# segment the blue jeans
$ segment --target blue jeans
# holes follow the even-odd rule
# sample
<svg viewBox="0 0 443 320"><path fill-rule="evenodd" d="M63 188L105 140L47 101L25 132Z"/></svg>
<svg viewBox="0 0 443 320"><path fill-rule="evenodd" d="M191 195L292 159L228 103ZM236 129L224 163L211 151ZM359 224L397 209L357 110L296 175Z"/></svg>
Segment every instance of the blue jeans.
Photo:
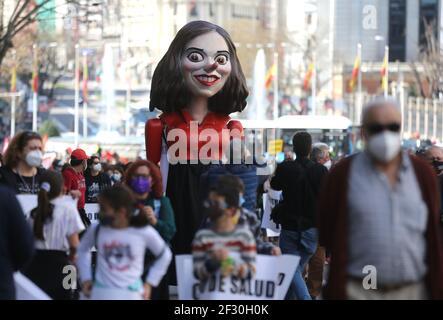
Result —
<svg viewBox="0 0 443 320"><path fill-rule="evenodd" d="M292 300L296 298L298 300L311 300L311 297L304 279L303 278L303 272L306 264L315 252L317 247L318 239L318 232L316 228L312 228L304 231L299 231L281 230L279 242L279 245L283 254L291 254L300 256L300 261L295 273L287 294L286 297L287 300Z"/></svg>

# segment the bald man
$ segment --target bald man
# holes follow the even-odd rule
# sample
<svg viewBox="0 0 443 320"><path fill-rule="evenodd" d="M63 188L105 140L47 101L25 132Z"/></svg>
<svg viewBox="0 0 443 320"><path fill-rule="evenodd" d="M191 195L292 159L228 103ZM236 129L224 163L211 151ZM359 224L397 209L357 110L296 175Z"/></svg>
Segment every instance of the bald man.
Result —
<svg viewBox="0 0 443 320"><path fill-rule="evenodd" d="M362 116L362 136L365 143L365 151L345 159L332 168L320 194L319 215L319 228L320 244L332 253L328 284L324 293L324 298L335 299L443 299L443 251L439 221L439 197L436 179L432 168L424 161L401 151L401 114L397 103L393 100L378 98L365 106Z"/></svg>

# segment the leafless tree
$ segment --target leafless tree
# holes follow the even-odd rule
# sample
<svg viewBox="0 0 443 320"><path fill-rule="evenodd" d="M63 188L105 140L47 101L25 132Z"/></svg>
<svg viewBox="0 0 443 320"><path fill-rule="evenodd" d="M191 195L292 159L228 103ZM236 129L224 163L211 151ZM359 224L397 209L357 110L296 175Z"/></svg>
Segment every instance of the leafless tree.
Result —
<svg viewBox="0 0 443 320"><path fill-rule="evenodd" d="M38 2L35 0L17 0L15 3L11 14L7 20L3 20L4 14L4 1L0 1L2 3L0 7L0 14L2 17L0 20L0 65L1 65L9 50L14 47L14 39L23 31L30 27L42 17L45 13L57 11L58 8L65 5L72 4L82 8L82 5L76 0L66 0L62 3L53 4L56 3L50 0L42 0Z"/></svg>
<svg viewBox="0 0 443 320"><path fill-rule="evenodd" d="M436 34L436 29L435 22L427 22L425 19L424 23L425 27L425 42L423 46L421 46L418 61L410 64L412 70L414 75L416 84L419 92L422 97L436 97L443 92L443 52L437 35Z"/></svg>

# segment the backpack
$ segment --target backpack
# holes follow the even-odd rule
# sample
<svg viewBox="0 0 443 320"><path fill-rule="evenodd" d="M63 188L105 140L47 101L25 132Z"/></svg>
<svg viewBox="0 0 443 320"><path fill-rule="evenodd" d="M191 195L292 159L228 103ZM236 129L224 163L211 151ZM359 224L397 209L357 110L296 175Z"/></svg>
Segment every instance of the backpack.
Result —
<svg viewBox="0 0 443 320"><path fill-rule="evenodd" d="M282 227L289 226L298 230L305 230L311 228L315 223L315 201L316 199L310 179L308 171L314 167L314 163L308 162L306 166L294 161L293 163L297 172L297 176L292 185L290 199L284 199L274 207L271 213L271 218L275 223L284 226Z"/></svg>

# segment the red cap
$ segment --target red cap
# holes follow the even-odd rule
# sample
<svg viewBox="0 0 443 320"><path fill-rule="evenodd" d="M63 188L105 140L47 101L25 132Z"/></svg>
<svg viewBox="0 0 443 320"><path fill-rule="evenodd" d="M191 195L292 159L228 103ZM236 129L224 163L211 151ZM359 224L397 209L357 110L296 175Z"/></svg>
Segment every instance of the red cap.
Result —
<svg viewBox="0 0 443 320"><path fill-rule="evenodd" d="M83 149L76 149L71 153L71 157L76 159L78 160L82 160L89 159L89 157L88 157Z"/></svg>

